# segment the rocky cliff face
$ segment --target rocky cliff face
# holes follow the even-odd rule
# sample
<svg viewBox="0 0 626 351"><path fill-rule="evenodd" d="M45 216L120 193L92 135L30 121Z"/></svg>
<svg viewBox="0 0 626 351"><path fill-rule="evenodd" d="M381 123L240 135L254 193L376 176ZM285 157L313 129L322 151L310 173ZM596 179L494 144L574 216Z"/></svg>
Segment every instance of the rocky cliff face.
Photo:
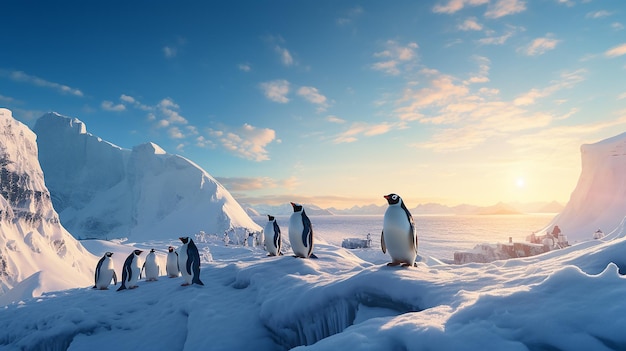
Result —
<svg viewBox="0 0 626 351"><path fill-rule="evenodd" d="M11 111L0 108L0 295L34 274L40 275L61 276L64 282L52 285L57 288L65 288L88 285L92 277L95 258L84 249L61 225L58 216L53 207L49 192L45 185L42 171L38 161L38 153L35 134L26 126L13 119Z"/></svg>

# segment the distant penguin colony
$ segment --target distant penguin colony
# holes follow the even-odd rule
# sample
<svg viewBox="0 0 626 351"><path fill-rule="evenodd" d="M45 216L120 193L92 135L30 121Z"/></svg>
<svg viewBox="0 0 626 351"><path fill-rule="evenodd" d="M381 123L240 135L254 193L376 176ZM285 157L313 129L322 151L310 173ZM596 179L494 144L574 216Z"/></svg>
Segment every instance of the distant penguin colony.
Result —
<svg viewBox="0 0 626 351"><path fill-rule="evenodd" d="M282 255L281 250L282 241L281 236L281 231L279 226L276 221L275 217L268 214L268 221L265 225L263 232L265 237L264 244L269 256L275 256Z"/></svg>
<svg viewBox="0 0 626 351"><path fill-rule="evenodd" d="M418 242L415 224L412 216L403 202L399 195L392 193L383 197L387 200L389 206L385 212L383 222L383 229L381 233L381 249L385 254L388 250L392 260L387 266L396 266L401 264L403 267L414 266L417 255Z"/></svg>
<svg viewBox="0 0 626 351"><path fill-rule="evenodd" d="M198 250L192 239L188 237L180 237L180 239L183 244L179 249L178 258L179 266L183 277L185 281L181 286L186 286L194 284L204 285L199 276L200 274L200 258Z"/></svg>
<svg viewBox="0 0 626 351"><path fill-rule="evenodd" d="M313 228L310 220L306 214L302 205L291 202L294 211L291 215L288 230L290 243L295 257L304 258L317 258L312 252L314 243L313 232Z"/></svg>
<svg viewBox="0 0 626 351"><path fill-rule="evenodd" d="M115 272L113 263L112 258L113 252L106 252L102 258L98 262L95 271L95 284L93 288L96 288L102 290L107 290L112 279L115 286L117 283L117 276Z"/></svg>
<svg viewBox="0 0 626 351"><path fill-rule="evenodd" d="M178 254L175 250L173 246L169 246L168 251L166 263L166 273L170 278L174 278L179 276L180 272L178 262Z"/></svg>
<svg viewBox="0 0 626 351"><path fill-rule="evenodd" d="M157 258L154 249L151 249L144 262L142 269L145 275L146 281L156 281L159 275L159 266L157 262Z"/></svg>
<svg viewBox="0 0 626 351"><path fill-rule="evenodd" d="M133 289L137 287L137 283L139 276L141 272L141 268L139 262L139 255L144 251L140 250L134 250L127 258L124 263L122 270L122 279L120 289L119 287L117 291L128 289Z"/></svg>

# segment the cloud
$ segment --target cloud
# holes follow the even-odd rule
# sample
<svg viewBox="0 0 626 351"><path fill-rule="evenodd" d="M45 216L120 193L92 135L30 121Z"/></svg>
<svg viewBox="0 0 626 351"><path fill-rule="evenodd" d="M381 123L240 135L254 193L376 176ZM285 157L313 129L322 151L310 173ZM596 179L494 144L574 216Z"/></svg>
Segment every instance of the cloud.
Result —
<svg viewBox="0 0 626 351"><path fill-rule="evenodd" d="M542 37L534 39L528 46L523 49L524 53L529 56L534 56L541 55L550 50L553 50L560 41L555 39L551 38L551 34L547 34L546 37Z"/></svg>
<svg viewBox="0 0 626 351"><path fill-rule="evenodd" d="M125 105L121 104L117 104L117 105L110 101L103 101L101 105L102 109L103 109L107 111L111 111L118 112L126 110L126 109Z"/></svg>
<svg viewBox="0 0 626 351"><path fill-rule="evenodd" d="M251 65L248 63L243 63L238 65L239 70L246 72L250 72L251 70Z"/></svg>
<svg viewBox="0 0 626 351"><path fill-rule="evenodd" d="M611 28L616 31L623 30L625 28L623 24L619 22L615 22L611 24Z"/></svg>
<svg viewBox="0 0 626 351"><path fill-rule="evenodd" d="M438 4L433 7L433 12L438 13L442 13L451 14L459 11L466 6L476 6L485 4L489 3L489 0L450 0L445 4Z"/></svg>
<svg viewBox="0 0 626 351"><path fill-rule="evenodd" d="M167 46L166 46L162 48L165 58L170 59L176 57L177 53L177 49L173 47Z"/></svg>
<svg viewBox="0 0 626 351"><path fill-rule="evenodd" d="M604 10L598 10L600 11L595 11L587 13L585 17L587 18L596 19L607 17L611 15L612 15L612 13L608 11Z"/></svg>
<svg viewBox="0 0 626 351"><path fill-rule="evenodd" d="M14 98L6 96L0 95L0 102L7 103L11 103L17 101Z"/></svg>
<svg viewBox="0 0 626 351"><path fill-rule="evenodd" d="M341 26L347 25L351 23L362 14L364 13L363 7L357 6L353 8L352 8L348 11L346 16L338 18L336 21L337 24Z"/></svg>
<svg viewBox="0 0 626 351"><path fill-rule="evenodd" d="M261 89L263 90L264 94L269 100L280 103L285 103L289 102L287 95L290 90L290 83L286 80L276 80L272 81L266 82L260 84Z"/></svg>
<svg viewBox="0 0 626 351"><path fill-rule="evenodd" d="M332 123L342 124L346 122L345 120L340 118L333 115L330 115L326 117L326 120Z"/></svg>
<svg viewBox="0 0 626 351"><path fill-rule="evenodd" d="M178 110L179 106L170 98L164 98L157 104L157 108L160 112L165 117L159 121L159 126L165 127L169 126L173 124L187 124L188 122L186 118L179 114Z"/></svg>
<svg viewBox="0 0 626 351"><path fill-rule="evenodd" d="M483 29L483 25L477 22L477 20L475 17L471 17L469 18L468 18L462 23L457 26L457 28L463 31L468 31L472 30L475 31L479 31Z"/></svg>
<svg viewBox="0 0 626 351"><path fill-rule="evenodd" d="M558 91L570 88L585 80L586 71L582 69L575 71L562 73L559 80L551 82L552 84L542 89L538 89L534 88L527 92L519 96L513 100L514 105L518 106L533 105L537 99L546 97L553 94Z"/></svg>
<svg viewBox="0 0 626 351"><path fill-rule="evenodd" d="M8 77L15 81L28 83L36 86L54 89L55 90L63 94L68 94L80 97L85 96L81 90L57 83L48 81L38 77L27 74L21 71L12 71L8 73ZM5 75L4 71L0 73L0 74Z"/></svg>
<svg viewBox="0 0 626 351"><path fill-rule="evenodd" d="M626 54L626 43L619 45L612 48L608 50L604 53L605 56L611 58L621 56L625 54Z"/></svg>
<svg viewBox="0 0 626 351"><path fill-rule="evenodd" d="M479 67L479 72L472 74L468 80L464 81L465 84L485 83L490 81L488 75L490 68L491 61L487 57L481 56L474 56L473 59L478 63Z"/></svg>
<svg viewBox="0 0 626 351"><path fill-rule="evenodd" d="M293 188L297 181L295 177L293 177L286 179L276 179L268 177L216 177L216 179L230 191L250 191L279 188Z"/></svg>
<svg viewBox="0 0 626 351"><path fill-rule="evenodd" d="M416 57L415 51L418 47L417 43L413 42L408 43L405 47L393 40L388 40L385 44L386 49L382 51L374 53L375 58L381 59L382 60L371 65L372 69L385 72L386 74L393 75L399 75L402 68L408 69Z"/></svg>
<svg viewBox="0 0 626 351"><path fill-rule="evenodd" d="M318 112L325 112L328 107L327 98L319 92L317 88L313 87L303 86L298 89L297 94L305 99L310 102L314 104L318 105Z"/></svg>
<svg viewBox="0 0 626 351"><path fill-rule="evenodd" d="M504 34L500 35L496 35L495 31L487 31L487 37L477 40L477 43L484 45L502 45L510 38L519 31L524 29L522 28L508 25L506 30Z"/></svg>
<svg viewBox="0 0 626 351"><path fill-rule="evenodd" d="M526 5L525 1L521 0L497 0L492 6L491 2L488 9L485 13L485 17L490 18L498 18L509 15L525 11L526 9Z"/></svg>
<svg viewBox="0 0 626 351"><path fill-rule="evenodd" d="M170 138L175 139L181 139L185 138L185 136L180 129L181 128L176 127L172 127L168 129L168 134Z"/></svg>
<svg viewBox="0 0 626 351"><path fill-rule="evenodd" d="M269 153L266 148L272 141L276 140L276 134L274 130L267 128L258 128L246 123L242 127L232 130L219 130L209 129L209 135L215 139L229 152L237 156L242 158L259 162L269 160Z"/></svg>
<svg viewBox="0 0 626 351"><path fill-rule="evenodd" d="M279 54L281 62L283 65L288 66L294 65L294 60L289 50L278 45L275 46L275 51Z"/></svg>
<svg viewBox="0 0 626 351"><path fill-rule="evenodd" d="M349 143L354 142L358 140L357 136L373 136L378 135L385 134L394 129L400 129L405 125L402 123L388 123L388 122L377 124L371 124L363 122L355 122L345 131L337 135L334 139L334 143L338 144L343 143Z"/></svg>

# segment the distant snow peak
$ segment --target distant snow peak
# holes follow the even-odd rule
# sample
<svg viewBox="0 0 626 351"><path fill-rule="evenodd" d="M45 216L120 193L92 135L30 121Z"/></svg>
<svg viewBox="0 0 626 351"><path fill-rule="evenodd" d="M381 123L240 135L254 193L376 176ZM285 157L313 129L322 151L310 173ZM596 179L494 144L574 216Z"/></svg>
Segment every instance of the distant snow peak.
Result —
<svg viewBox="0 0 626 351"><path fill-rule="evenodd" d="M167 154L165 150L163 149L158 145L152 142L149 142L133 147L133 152L141 153L145 153L157 155L163 155Z"/></svg>

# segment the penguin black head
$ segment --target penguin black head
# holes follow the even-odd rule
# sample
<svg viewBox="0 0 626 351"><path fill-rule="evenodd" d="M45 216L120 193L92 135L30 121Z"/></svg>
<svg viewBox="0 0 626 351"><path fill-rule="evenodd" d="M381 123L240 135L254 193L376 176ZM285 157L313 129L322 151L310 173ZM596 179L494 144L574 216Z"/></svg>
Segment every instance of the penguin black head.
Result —
<svg viewBox="0 0 626 351"><path fill-rule="evenodd" d="M151 253L155 253L155 249L151 249L150 252Z"/></svg>
<svg viewBox="0 0 626 351"><path fill-rule="evenodd" d="M173 252L174 251L174 247L173 246L169 246L168 248L168 252Z"/></svg>
<svg viewBox="0 0 626 351"><path fill-rule="evenodd" d="M133 251L135 255L139 256L143 251L141 250L135 250Z"/></svg>
<svg viewBox="0 0 626 351"><path fill-rule="evenodd" d="M303 206L299 204L292 202L291 203L291 204L293 208L294 212L298 212L302 210Z"/></svg>
<svg viewBox="0 0 626 351"><path fill-rule="evenodd" d="M274 216L268 215L267 214L268 218L268 221L272 221L276 218Z"/></svg>
<svg viewBox="0 0 626 351"><path fill-rule="evenodd" d="M106 251L105 256L110 257L114 254L111 252L107 252Z"/></svg>
<svg viewBox="0 0 626 351"><path fill-rule="evenodd" d="M179 241L180 239L183 244L187 244L189 241L189 237L181 237L180 236Z"/></svg>
<svg viewBox="0 0 626 351"><path fill-rule="evenodd" d="M384 197L388 202L389 205L393 205L398 204L401 200L400 196L396 194L392 193L388 195L385 195Z"/></svg>

